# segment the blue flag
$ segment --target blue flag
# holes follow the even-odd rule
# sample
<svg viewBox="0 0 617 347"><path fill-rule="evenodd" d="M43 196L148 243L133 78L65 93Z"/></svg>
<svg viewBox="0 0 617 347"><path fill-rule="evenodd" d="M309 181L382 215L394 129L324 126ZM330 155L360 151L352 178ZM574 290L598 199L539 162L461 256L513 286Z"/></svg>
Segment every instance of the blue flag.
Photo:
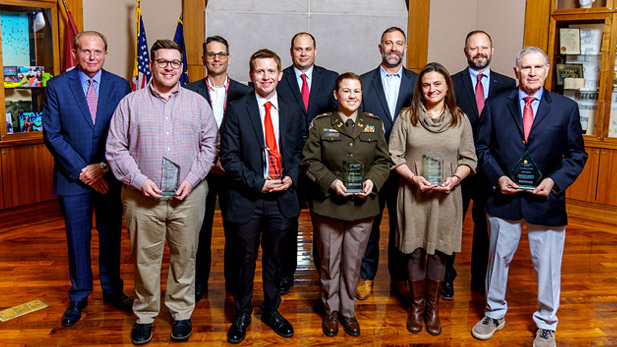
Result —
<svg viewBox="0 0 617 347"><path fill-rule="evenodd" d="M173 41L180 46L183 52L182 61L183 65L183 69L182 74L179 81L181 86L188 84L189 82L187 71L187 63L186 52L183 33L183 22L181 17L178 22Z"/></svg>

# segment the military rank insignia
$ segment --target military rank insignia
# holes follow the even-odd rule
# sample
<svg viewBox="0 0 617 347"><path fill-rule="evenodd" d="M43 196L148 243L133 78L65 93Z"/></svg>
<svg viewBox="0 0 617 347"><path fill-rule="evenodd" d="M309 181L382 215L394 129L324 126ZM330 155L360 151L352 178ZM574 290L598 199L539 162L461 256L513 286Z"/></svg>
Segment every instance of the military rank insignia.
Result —
<svg viewBox="0 0 617 347"><path fill-rule="evenodd" d="M375 126L373 125L366 125L366 126L363 131L365 133L374 133L375 131Z"/></svg>

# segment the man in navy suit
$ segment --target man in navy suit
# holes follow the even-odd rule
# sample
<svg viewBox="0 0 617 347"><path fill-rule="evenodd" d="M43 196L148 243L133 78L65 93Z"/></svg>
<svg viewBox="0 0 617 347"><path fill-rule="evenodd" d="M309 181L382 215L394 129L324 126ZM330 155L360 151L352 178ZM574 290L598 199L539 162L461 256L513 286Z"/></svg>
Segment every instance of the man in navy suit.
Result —
<svg viewBox="0 0 617 347"><path fill-rule="evenodd" d="M302 138L303 144L306 139L309 125L314 117L320 114L335 110L337 105L333 95L337 73L314 64L317 52L315 39L310 33L300 32L292 37L290 52L293 64L283 70L283 78L276 88L279 95L289 100L295 101L301 106ZM279 284L279 290L282 294L286 294L290 291L297 265L297 238L298 228L296 220L296 226L291 228L283 249L282 261L281 280ZM314 242L313 253L314 261L317 269L319 269L319 259L316 251L317 247ZM302 201L304 176L300 177L299 198L302 206Z"/></svg>
<svg viewBox="0 0 617 347"><path fill-rule="evenodd" d="M554 335L558 321L556 316L560 301L561 264L565 240L565 228L567 221L565 202L565 191L575 180L583 169L587 156L585 149L577 104L570 99L544 89L544 82L549 73L548 57L540 48L528 47L519 52L516 59L515 73L520 87L487 100L477 131L476 149L482 170L495 190L487 202L486 209L490 233L489 259L486 280L486 300L485 317L473 327L472 335L480 340L488 339L498 330L504 328L507 309L506 292L509 266L518 246L524 224L526 224L531 257L538 283L538 310L532 315L537 327L534 347L556 346ZM511 170L523 159L536 165L542 176L534 189L524 190L516 183L518 175ZM522 158L527 152L531 157Z"/></svg>
<svg viewBox="0 0 617 347"><path fill-rule="evenodd" d="M276 86L283 76L279 55L263 48L252 55L250 61L250 77L255 86L255 92L231 103L221 126L221 147L220 156L223 167L230 179L230 184L222 199L223 218L238 240L238 267L237 278L232 292L238 316L228 331L227 338L230 343L240 343L245 337L247 328L251 322L253 287L254 276L260 241L263 249L263 279L264 301L261 305L262 313L261 320L281 336L290 337L294 335L293 326L277 312L281 300L277 285L280 278L280 255L287 232L299 215L300 211L296 191L302 146L301 134L301 123L297 121L301 113L300 106L277 95Z"/></svg>
<svg viewBox="0 0 617 347"><path fill-rule="evenodd" d="M54 157L53 191L58 197L66 228L69 258L69 269L72 286L69 292L70 304L62 319L62 326L71 326L81 318L81 310L88 305L87 299L92 291L92 277L90 248L93 208L96 214L96 227L99 233L99 264L100 280L103 291L103 300L125 311L132 311L132 300L123 294L123 282L120 277L120 248L123 210L120 198L120 185L108 168L105 157L105 145L111 118L115 108L121 99L132 90L127 81L102 69L107 53L107 40L102 34L92 31L78 33L73 42L73 54L78 62L77 67L50 80L47 85L43 114L43 124L45 144Z"/></svg>
<svg viewBox="0 0 617 347"><path fill-rule="evenodd" d="M480 30L471 31L466 37L464 51L468 63L468 67L452 76L457 104L467 116L470 121L475 137L482 109L487 98L497 95L516 86L514 79L495 72L489 67L494 50L493 42L488 33ZM480 292L484 291L484 282L488 257L488 232L485 211L486 200L490 194L490 185L483 175L481 173L474 175L470 175L461 183L463 198L463 219L473 198L472 215L474 223L471 268L471 278L472 288ZM455 253L446 257L446 273L440 298L451 300L454 296L453 281L457 275L454 267Z"/></svg>
<svg viewBox="0 0 617 347"><path fill-rule="evenodd" d="M202 59L207 71L207 77L186 85L185 87L203 96L212 107L217 124L220 129L225 112L231 102L240 98L252 92L251 88L228 77L227 68L231 59L228 42L222 36L210 36L203 45L203 54ZM209 189L206 201L206 211L199 237L199 244L196 258L195 303L202 299L203 293L207 293L211 264L211 249L212 229L217 196L221 195L227 184L225 173L219 161L217 163L206 177ZM224 256L224 274L226 288L230 290L233 286L232 279L234 271L234 260L235 254L233 247L235 243L227 228L223 225L225 237Z"/></svg>
<svg viewBox="0 0 617 347"><path fill-rule="evenodd" d="M410 105L417 76L415 72L408 70L402 66L403 58L407 49L405 33L399 27L392 27L385 30L381 38L381 42L378 47L382 57L382 62L377 68L362 75L363 89L363 97L361 109L365 112L369 112L379 117L384 125L386 138L388 142L392 127L402 108ZM388 268L391 280L391 285L400 297L409 295L406 285L407 279L406 258L395 245L395 237L397 221L396 210L396 205L399 177L393 170L379 193L381 213L375 217L367 248L362 261L361 274L356 296L359 300L364 300L370 297L379 262L379 249L380 227L384 207L387 202L389 217Z"/></svg>

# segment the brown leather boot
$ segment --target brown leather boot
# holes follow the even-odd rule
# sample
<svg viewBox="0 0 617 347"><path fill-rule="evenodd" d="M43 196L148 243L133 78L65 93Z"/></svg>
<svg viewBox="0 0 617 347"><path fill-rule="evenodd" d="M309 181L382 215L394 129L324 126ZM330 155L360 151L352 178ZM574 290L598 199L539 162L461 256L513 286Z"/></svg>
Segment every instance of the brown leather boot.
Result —
<svg viewBox="0 0 617 347"><path fill-rule="evenodd" d="M424 278L420 280L410 281L413 300L412 301L412 305L409 306L408 311L407 330L412 333L416 334L421 332L423 323L423 317L425 309L425 294L426 282Z"/></svg>
<svg viewBox="0 0 617 347"><path fill-rule="evenodd" d="M438 304L441 290L443 285L443 281L435 281L427 278L426 299L426 308L424 314L424 319L426 324L426 328L428 333L435 336L440 335L442 330L440 321L439 316L439 311Z"/></svg>

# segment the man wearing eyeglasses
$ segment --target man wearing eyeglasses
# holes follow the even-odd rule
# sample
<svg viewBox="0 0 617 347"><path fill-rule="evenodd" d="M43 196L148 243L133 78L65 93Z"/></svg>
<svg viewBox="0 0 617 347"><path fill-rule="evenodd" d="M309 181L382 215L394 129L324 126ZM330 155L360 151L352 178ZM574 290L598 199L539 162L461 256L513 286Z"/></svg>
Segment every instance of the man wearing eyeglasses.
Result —
<svg viewBox="0 0 617 347"><path fill-rule="evenodd" d="M184 87L203 96L213 109L215 119L219 128L221 124L229 103L252 92L251 88L228 77L227 68L231 59L228 42L222 36L210 36L203 45L203 54L202 59L207 71L207 77L190 84ZM195 300L197 303L207 291L211 265L211 243L213 222L217 196L219 196L228 184L225 172L218 160L216 164L206 178L209 187L209 191L206 200L206 211L199 238L199 244L196 259L196 277ZM224 221L223 225L225 237L224 264L225 287L229 290L233 287L234 259L235 254L232 250L235 243Z"/></svg>
<svg viewBox="0 0 617 347"><path fill-rule="evenodd" d="M85 31L76 35L73 44L73 53L78 63L77 67L50 80L47 86L42 119L45 144L54 157L53 192L57 195L65 222L68 247L70 280L72 285L69 291L70 304L62 318L62 326L73 326L81 317L81 312L88 304L88 298L93 289L90 249L93 209L96 213L96 226L99 242L99 264L100 282L103 292L103 301L109 303L122 310L130 312L132 308L132 300L123 294L123 282L120 276L120 252L122 221L122 207L120 199L120 184L109 171L104 154L106 140L111 117L119 101L132 90L126 80L103 69L107 50L106 36L94 31Z"/></svg>
<svg viewBox="0 0 617 347"><path fill-rule="evenodd" d="M152 324L160 309L160 272L166 239L170 249L169 268L165 298L165 304L173 319L172 341L182 341L188 339L192 331L191 316L195 306L195 260L199 234L205 211L205 203L208 187L207 183L201 183L212 167L217 153L217 126L211 108L202 96L181 87L178 82L182 72L182 49L171 40L157 40L152 47L150 67L153 78L148 87L130 94L121 101L112 118L106 149L110 167L118 179L125 184L121 191L125 212L125 220L130 238L135 271L135 301L133 307L137 320L132 329L131 340L136 346L148 343L152 337Z"/></svg>

